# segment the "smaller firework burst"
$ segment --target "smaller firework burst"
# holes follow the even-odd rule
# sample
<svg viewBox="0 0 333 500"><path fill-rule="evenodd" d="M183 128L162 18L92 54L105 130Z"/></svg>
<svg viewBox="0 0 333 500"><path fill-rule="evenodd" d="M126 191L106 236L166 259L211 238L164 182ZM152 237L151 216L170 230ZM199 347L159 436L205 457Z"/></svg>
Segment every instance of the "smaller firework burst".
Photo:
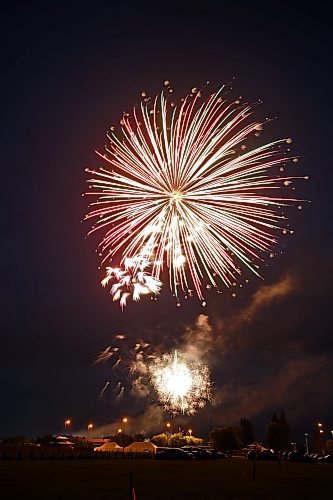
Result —
<svg viewBox="0 0 333 500"><path fill-rule="evenodd" d="M119 300L120 306L122 309L126 306L127 300L130 295L134 301L139 301L142 295L156 295L159 293L162 283L145 270L149 266L149 262L144 258L140 256L132 258L126 258L124 262L124 268L118 268L106 267L106 276L101 282L102 286L104 287L108 285L110 281L114 281L110 290L114 302Z"/></svg>
<svg viewBox="0 0 333 500"><path fill-rule="evenodd" d="M210 375L208 367L197 362L186 362L176 350L173 354L166 354L159 358L156 358L149 368L150 380L156 391L160 402L166 410L175 415L181 413L191 415L195 413L199 409L204 407L207 402L211 400L211 384Z"/></svg>

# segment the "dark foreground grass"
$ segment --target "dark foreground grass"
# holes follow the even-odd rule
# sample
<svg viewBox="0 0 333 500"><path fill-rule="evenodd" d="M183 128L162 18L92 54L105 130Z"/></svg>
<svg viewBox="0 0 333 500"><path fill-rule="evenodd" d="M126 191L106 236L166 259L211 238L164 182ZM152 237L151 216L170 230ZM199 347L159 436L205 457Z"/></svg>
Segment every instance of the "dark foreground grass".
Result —
<svg viewBox="0 0 333 500"><path fill-rule="evenodd" d="M231 499L310 499L332 498L333 476L333 464L302 464L280 463L257 462L255 483L252 476L253 463L241 458L233 458L217 461L197 462L142 460L107 460L99 461L90 460L62 461L0 461L0 499L23 499L32 498L38 500L69 499L92 500L127 500L129 495L129 472L133 472L135 491L138 500L175 500L198 499L202 500Z"/></svg>

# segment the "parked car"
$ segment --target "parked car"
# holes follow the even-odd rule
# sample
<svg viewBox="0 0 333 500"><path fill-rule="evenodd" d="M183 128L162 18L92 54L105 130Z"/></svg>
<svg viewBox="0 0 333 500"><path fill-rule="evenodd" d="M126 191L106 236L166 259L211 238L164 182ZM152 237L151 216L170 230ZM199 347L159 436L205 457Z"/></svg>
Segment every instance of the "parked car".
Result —
<svg viewBox="0 0 333 500"><path fill-rule="evenodd" d="M328 463L333 464L333 455L326 455L318 458L318 463Z"/></svg>
<svg viewBox="0 0 333 500"><path fill-rule="evenodd" d="M199 447L186 446L182 447L184 451L192 453L195 459L198 460L205 460L215 458L224 458L225 454L221 453L206 447Z"/></svg>
<svg viewBox="0 0 333 500"><path fill-rule="evenodd" d="M264 461L276 461L279 459L278 457L273 451L269 450L263 450L262 452L261 450L257 456L257 460Z"/></svg>
<svg viewBox="0 0 333 500"><path fill-rule="evenodd" d="M195 458L193 454L180 448L157 448L156 454L155 455L155 459L168 460L191 460Z"/></svg>
<svg viewBox="0 0 333 500"><path fill-rule="evenodd" d="M287 457L287 461L291 462L300 463L304 461L304 455L298 452L289 452Z"/></svg>
<svg viewBox="0 0 333 500"><path fill-rule="evenodd" d="M310 456L312 455L305 454L304 457L304 463L315 463L317 462L317 458L314 456Z"/></svg>
<svg viewBox="0 0 333 500"><path fill-rule="evenodd" d="M257 459L255 460L266 461L276 461L279 459L278 455L273 452L272 450L265 449L256 453L254 450L250 450L247 455L248 460L254 460L255 457Z"/></svg>

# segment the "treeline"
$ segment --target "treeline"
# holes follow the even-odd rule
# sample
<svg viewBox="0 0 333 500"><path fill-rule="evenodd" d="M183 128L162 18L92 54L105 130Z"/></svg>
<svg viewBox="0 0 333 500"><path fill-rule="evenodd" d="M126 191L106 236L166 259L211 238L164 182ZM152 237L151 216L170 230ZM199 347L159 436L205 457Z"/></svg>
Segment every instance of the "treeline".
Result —
<svg viewBox="0 0 333 500"><path fill-rule="evenodd" d="M239 450L256 442L256 438L252 424L247 418L242 418L238 426L222 426L213 428L206 438L199 437L183 432L162 432L151 437L151 441L158 446L169 447L176 447L208 445L219 451ZM298 443L293 442L291 431L284 412L282 410L278 416L275 412L266 428L266 438L259 444L276 451L293 451L323 453L333 453L333 438L325 439L323 428L317 426L308 434L304 434L304 440ZM13 436L0 440L0 447L5 447L31 445L44 446L57 445L57 438L50 433L35 439L21 435ZM113 435L103 437L117 443L120 447L126 447L134 441L144 441L145 436L143 433L131 435L119 432ZM94 444L90 442L85 437L68 435L68 440L73 443L73 448L77 450L93 448Z"/></svg>
<svg viewBox="0 0 333 500"><path fill-rule="evenodd" d="M316 426L311 433L304 433L304 439L300 442L293 441L291 430L286 418L284 411L281 411L279 415L273 413L272 417L267 426L265 439L259 444L275 451L297 451L301 453L317 453L322 454L329 453L333 453L333 441L332 436L327 440L321 427ZM220 451L235 450L241 449L256 442L256 438L251 422L245 418L242 418L238 427L227 426L214 428L211 432L208 440L211 446Z"/></svg>

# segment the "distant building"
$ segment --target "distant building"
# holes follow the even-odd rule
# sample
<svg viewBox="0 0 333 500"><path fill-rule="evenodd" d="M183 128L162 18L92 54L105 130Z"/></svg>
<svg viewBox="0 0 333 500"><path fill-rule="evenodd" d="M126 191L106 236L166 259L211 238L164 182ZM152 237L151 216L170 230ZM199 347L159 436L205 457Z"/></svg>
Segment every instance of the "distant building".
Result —
<svg viewBox="0 0 333 500"><path fill-rule="evenodd" d="M117 452L122 451L122 447L120 447L117 443L108 441L106 442L100 446L94 448L94 451L97 452Z"/></svg>
<svg viewBox="0 0 333 500"><path fill-rule="evenodd" d="M100 446L106 443L110 442L110 440L109 439L101 438L89 438L87 441L95 446Z"/></svg>
<svg viewBox="0 0 333 500"><path fill-rule="evenodd" d="M59 435L55 437L54 443L57 445L72 447L75 444L72 442L65 436L64 436Z"/></svg>
<svg viewBox="0 0 333 500"><path fill-rule="evenodd" d="M124 448L124 452L141 453L156 453L157 446L151 442L147 441L141 441L139 442L134 442Z"/></svg>

